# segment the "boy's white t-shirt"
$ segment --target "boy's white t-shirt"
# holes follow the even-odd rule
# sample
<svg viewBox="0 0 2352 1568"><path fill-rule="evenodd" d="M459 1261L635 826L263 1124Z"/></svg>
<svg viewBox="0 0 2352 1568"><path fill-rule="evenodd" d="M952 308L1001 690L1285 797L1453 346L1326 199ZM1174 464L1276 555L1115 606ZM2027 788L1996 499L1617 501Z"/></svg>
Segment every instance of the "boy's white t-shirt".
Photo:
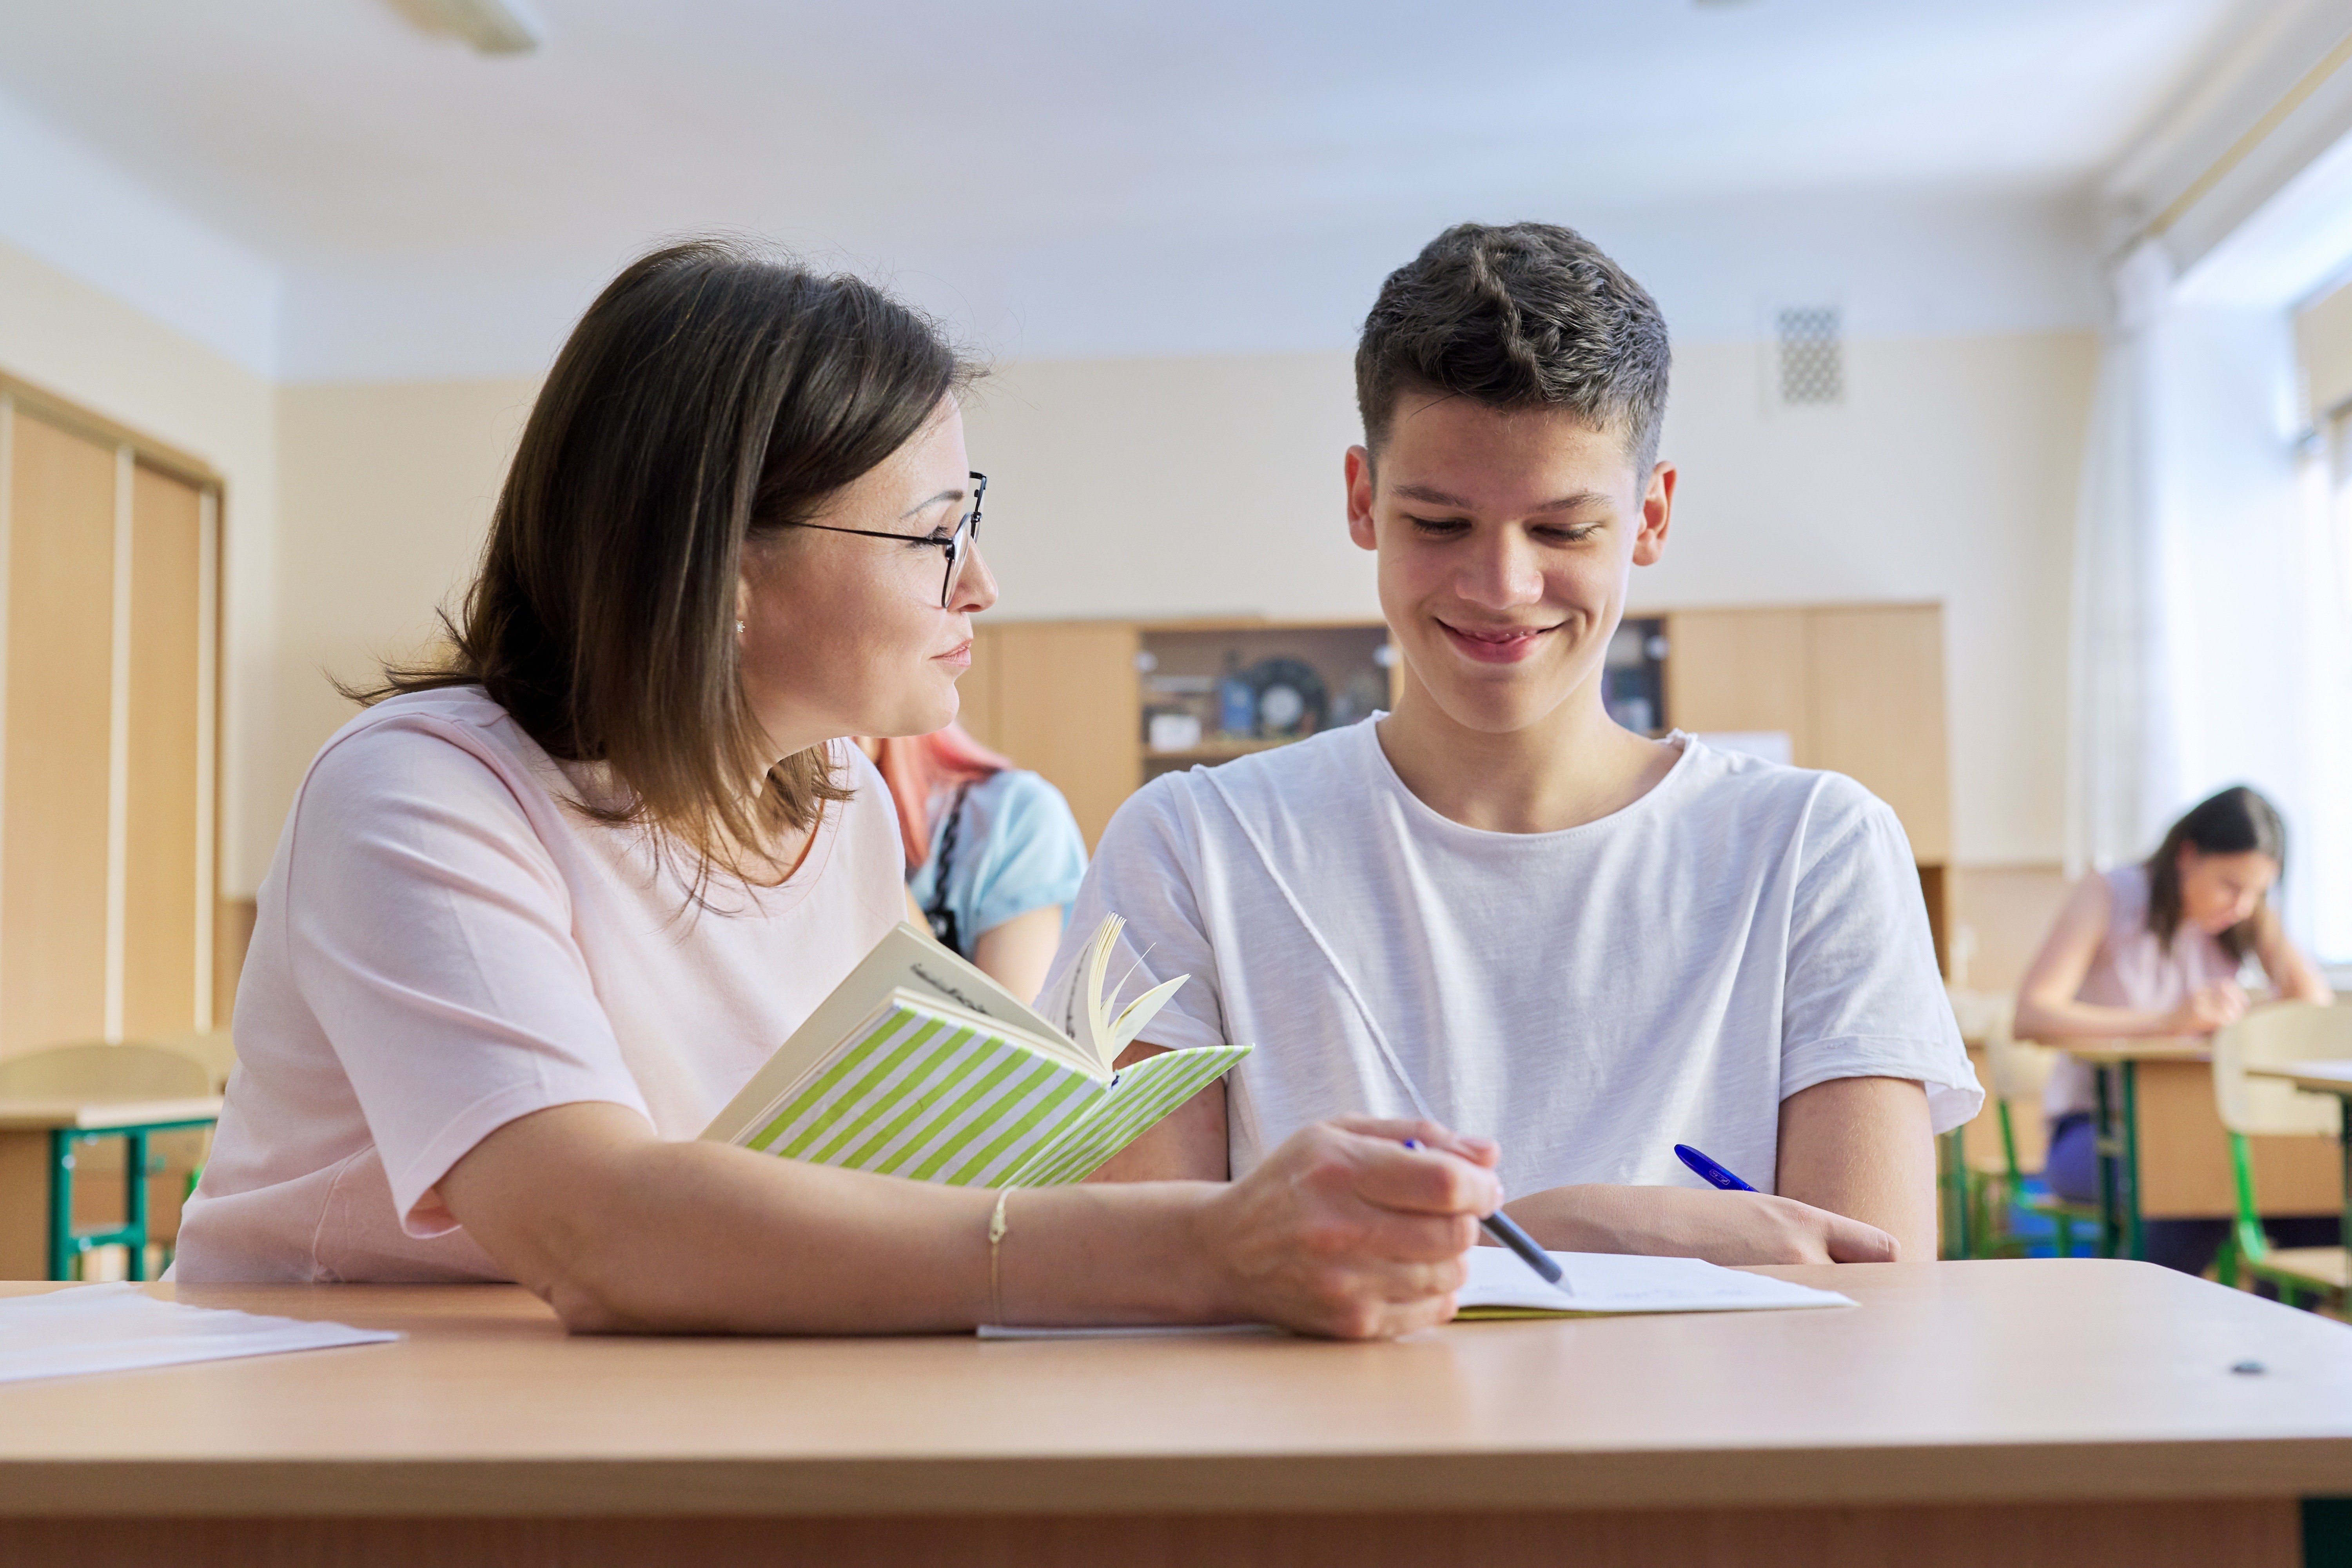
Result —
<svg viewBox="0 0 2352 1568"><path fill-rule="evenodd" d="M1444 818L1404 788L1367 721L1256 756L1157 779L1123 805L1102 837L1055 965L1057 976L1108 911L1129 921L1114 978L1136 964L1126 994L1184 973L1192 976L1145 1034L1166 1047L1246 1042L1256 1047L1227 1080L1232 1171L1238 1177L1300 1126L1339 1114L1416 1115L1500 1141L1506 1189L1516 1195L1573 1183L1698 1185L1671 1149L1694 1144L1764 1192L1774 1189L1779 1102L1832 1078L1882 1076L1923 1081L1938 1132L1973 1117L1982 1101L1937 973L1919 883L1905 835L1891 810L1851 779L1725 753L1679 733L1680 759L1647 795L1606 818L1560 832L1520 836L1474 829Z"/></svg>
<svg viewBox="0 0 2352 1568"><path fill-rule="evenodd" d="M856 747L835 744L834 764L856 793L828 810L799 871L772 890L715 879L709 910L694 910L675 855L664 862L643 829L604 826L569 804L609 788L599 766L558 763L478 687L387 700L345 725L310 764L265 879L234 1020L239 1058L201 1185L184 1214L174 1274L182 1281L444 1280L504 1277L431 1191L451 1166L499 1125L556 1104L603 1100L641 1111L665 1139L692 1139L905 911L900 836L883 783Z"/></svg>

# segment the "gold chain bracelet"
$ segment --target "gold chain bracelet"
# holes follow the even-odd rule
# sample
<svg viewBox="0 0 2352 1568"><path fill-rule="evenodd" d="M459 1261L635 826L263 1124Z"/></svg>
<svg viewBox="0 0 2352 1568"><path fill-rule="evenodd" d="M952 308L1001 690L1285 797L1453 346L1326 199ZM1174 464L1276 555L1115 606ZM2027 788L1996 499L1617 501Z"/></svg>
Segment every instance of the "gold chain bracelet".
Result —
<svg viewBox="0 0 2352 1568"><path fill-rule="evenodd" d="M1006 1207L1012 1189L1008 1187L1000 1191L988 1228L990 1302L992 1324L1002 1327L1004 1321L1002 1302L1000 1261L1001 1244L1007 1231Z"/></svg>

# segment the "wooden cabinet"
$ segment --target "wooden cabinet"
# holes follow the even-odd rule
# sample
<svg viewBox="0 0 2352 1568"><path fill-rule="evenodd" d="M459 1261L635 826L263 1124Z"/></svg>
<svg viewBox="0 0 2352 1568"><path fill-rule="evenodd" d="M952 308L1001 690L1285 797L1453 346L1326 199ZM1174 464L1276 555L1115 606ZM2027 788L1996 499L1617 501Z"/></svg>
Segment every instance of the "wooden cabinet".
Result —
<svg viewBox="0 0 2352 1568"><path fill-rule="evenodd" d="M178 1033L213 1024L217 488L206 473L37 393L0 380L0 1056L68 1041Z"/></svg>
<svg viewBox="0 0 2352 1568"><path fill-rule="evenodd" d="M972 668L962 679L964 727L978 739L1053 782L1066 795L1091 851L1118 805L1141 784L1136 739L1139 696L1136 658L1140 644L1137 626L1130 622L1011 623L975 627Z"/></svg>
<svg viewBox="0 0 2352 1568"><path fill-rule="evenodd" d="M1683 730L1786 732L1797 765L1845 773L1887 802L1902 822L1918 864L1940 963L1947 959L1947 872L1951 855L1950 779L1940 605L1915 604L1691 610L1667 614L1666 705L1669 722Z"/></svg>

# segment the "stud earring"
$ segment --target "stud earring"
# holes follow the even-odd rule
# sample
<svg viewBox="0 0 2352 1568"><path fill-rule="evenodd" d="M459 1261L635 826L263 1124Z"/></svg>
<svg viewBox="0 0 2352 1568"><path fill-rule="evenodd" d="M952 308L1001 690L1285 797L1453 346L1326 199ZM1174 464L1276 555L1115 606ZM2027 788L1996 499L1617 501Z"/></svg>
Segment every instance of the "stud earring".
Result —
<svg viewBox="0 0 2352 1568"><path fill-rule="evenodd" d="M736 627L739 637L744 634L746 628L745 624L742 620L739 619L736 624Z"/></svg>

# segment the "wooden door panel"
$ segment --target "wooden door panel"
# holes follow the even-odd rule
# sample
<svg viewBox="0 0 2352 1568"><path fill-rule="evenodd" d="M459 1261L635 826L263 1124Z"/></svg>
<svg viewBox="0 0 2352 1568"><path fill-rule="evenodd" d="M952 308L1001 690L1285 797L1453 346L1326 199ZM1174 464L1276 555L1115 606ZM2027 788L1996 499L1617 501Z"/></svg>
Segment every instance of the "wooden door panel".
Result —
<svg viewBox="0 0 2352 1568"><path fill-rule="evenodd" d="M1811 744L1799 762L1851 775L1894 808L1909 836L1916 860L1939 863L1949 858L1949 769L1947 740L1941 610L1933 605L1822 608L1808 613L1811 708L1809 727Z"/></svg>
<svg viewBox="0 0 2352 1568"><path fill-rule="evenodd" d="M11 418L5 699L6 745L0 795L0 1055L102 1034L106 1018L111 655L117 457L115 451L17 410Z"/></svg>
<svg viewBox="0 0 2352 1568"><path fill-rule="evenodd" d="M1805 611L1763 608L1675 612L1667 617L1668 652L1664 667L1666 720L1672 726L1689 731L1781 731L1790 734L1795 762L1809 766L1810 733L1807 688Z"/></svg>
<svg viewBox="0 0 2352 1568"><path fill-rule="evenodd" d="M997 746L1019 764L1041 773L1066 795L1091 851L1116 809L1140 784L1139 689L1134 662L1140 638L1131 623L1028 623L996 627L992 651L996 667Z"/></svg>
<svg viewBox="0 0 2352 1568"><path fill-rule="evenodd" d="M133 498L123 1030L131 1038L177 1033L209 1023L196 1016L199 963L199 849L201 681L209 674L201 654L202 493L184 481L142 467L135 470Z"/></svg>

